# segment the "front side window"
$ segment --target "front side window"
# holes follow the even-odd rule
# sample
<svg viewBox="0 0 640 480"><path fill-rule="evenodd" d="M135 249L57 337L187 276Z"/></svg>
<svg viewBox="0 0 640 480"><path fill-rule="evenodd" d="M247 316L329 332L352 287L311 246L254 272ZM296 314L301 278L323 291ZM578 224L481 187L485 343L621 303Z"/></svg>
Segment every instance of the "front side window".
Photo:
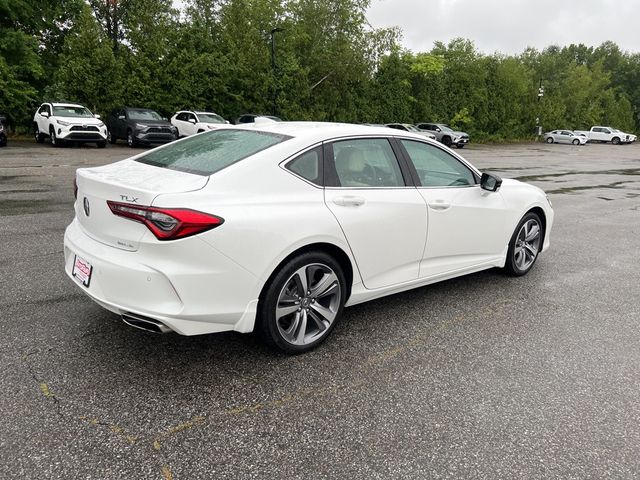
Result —
<svg viewBox="0 0 640 480"><path fill-rule="evenodd" d="M201 135L193 136L181 141L170 144L163 148L151 151L135 161L159 167L208 176L230 165L284 141L291 137L265 132L227 129L207 132Z"/></svg>
<svg viewBox="0 0 640 480"><path fill-rule="evenodd" d="M346 187L403 187L405 183L397 159L388 140L384 138L373 138L369 139L358 139L339 141L332 143L333 157L329 159L337 177L337 186Z"/></svg>
<svg viewBox="0 0 640 480"><path fill-rule="evenodd" d="M399 140L406 150L411 161L418 175L421 185L427 187L453 187L475 185L476 179L472 171L465 165L453 156L438 147L416 141L406 140Z"/></svg>

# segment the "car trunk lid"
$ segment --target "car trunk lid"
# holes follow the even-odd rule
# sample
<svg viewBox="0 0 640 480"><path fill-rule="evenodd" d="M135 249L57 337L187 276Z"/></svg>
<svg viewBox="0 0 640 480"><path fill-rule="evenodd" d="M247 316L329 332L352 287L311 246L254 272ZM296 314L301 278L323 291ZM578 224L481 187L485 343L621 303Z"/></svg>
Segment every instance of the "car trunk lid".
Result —
<svg viewBox="0 0 640 480"><path fill-rule="evenodd" d="M125 250L134 251L138 249L141 239L148 230L144 224L114 215L108 205L108 201L144 206L150 206L159 194L172 194L200 190L207 184L209 177L152 166L132 160L125 160L101 167L78 170L76 178L78 191L75 206L76 216L83 230L92 238L102 243Z"/></svg>

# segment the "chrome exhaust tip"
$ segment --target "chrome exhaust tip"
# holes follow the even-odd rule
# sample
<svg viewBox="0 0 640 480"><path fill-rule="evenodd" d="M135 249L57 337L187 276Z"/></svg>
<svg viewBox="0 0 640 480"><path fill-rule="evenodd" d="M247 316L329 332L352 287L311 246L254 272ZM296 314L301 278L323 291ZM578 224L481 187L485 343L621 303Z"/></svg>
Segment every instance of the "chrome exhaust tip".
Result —
<svg viewBox="0 0 640 480"><path fill-rule="evenodd" d="M157 320L128 312L121 315L122 321L129 326L151 332L162 334L172 332L172 329Z"/></svg>

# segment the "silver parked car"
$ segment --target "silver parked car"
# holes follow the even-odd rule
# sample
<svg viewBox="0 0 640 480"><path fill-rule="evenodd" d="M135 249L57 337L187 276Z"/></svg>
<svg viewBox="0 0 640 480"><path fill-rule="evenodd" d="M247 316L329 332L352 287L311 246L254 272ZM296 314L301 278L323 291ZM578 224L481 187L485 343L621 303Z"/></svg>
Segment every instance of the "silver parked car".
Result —
<svg viewBox="0 0 640 480"><path fill-rule="evenodd" d="M544 134L544 139L548 144L557 143L561 143L577 145L583 145L587 143L589 139L585 136L579 135L571 131L567 130L555 130Z"/></svg>
<svg viewBox="0 0 640 480"><path fill-rule="evenodd" d="M433 134L436 136L437 140L449 147L454 146L458 148L462 148L469 143L469 136L467 133L451 129L448 125L433 123L420 123L416 125L421 131L425 131Z"/></svg>
<svg viewBox="0 0 640 480"><path fill-rule="evenodd" d="M425 132L419 129L415 126L410 124L396 123L390 123L383 125L386 127L404 131L415 133L423 136L430 139L435 140L437 139L433 133L429 132Z"/></svg>

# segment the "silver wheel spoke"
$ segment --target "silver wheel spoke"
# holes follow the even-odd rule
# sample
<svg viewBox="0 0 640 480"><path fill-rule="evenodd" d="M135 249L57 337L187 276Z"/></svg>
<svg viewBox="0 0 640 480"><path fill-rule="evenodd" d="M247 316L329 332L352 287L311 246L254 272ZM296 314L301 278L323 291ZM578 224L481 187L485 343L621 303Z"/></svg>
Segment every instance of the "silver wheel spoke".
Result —
<svg viewBox="0 0 640 480"><path fill-rule="evenodd" d="M525 237L525 241L527 242L531 242L532 241L539 236L540 232L540 229L537 224L534 224L530 231L529 231Z"/></svg>
<svg viewBox="0 0 640 480"><path fill-rule="evenodd" d="M308 289L307 266L301 268L295 272L293 278L298 288L298 296L305 296Z"/></svg>
<svg viewBox="0 0 640 480"><path fill-rule="evenodd" d="M332 310L317 303L311 304L311 309L322 318L331 323L332 323L335 318L336 314Z"/></svg>
<svg viewBox="0 0 640 480"><path fill-rule="evenodd" d="M307 315L306 311L302 311L300 317L300 324L295 339L295 343L300 344L304 344L304 337L306 332L307 326Z"/></svg>
<svg viewBox="0 0 640 480"><path fill-rule="evenodd" d="M276 318L279 319L283 317L291 314L295 312L297 312L300 307L299 306L294 304L295 305L285 306L278 306L277 310L276 311Z"/></svg>
<svg viewBox="0 0 640 480"><path fill-rule="evenodd" d="M332 290L336 288L338 284L338 279L336 275L332 272L326 273L318 283L318 284L311 289L311 297L321 298L329 294Z"/></svg>
<svg viewBox="0 0 640 480"><path fill-rule="evenodd" d="M533 257L535 257L537 254L537 249L527 243L528 244L524 244L524 249Z"/></svg>
<svg viewBox="0 0 640 480"><path fill-rule="evenodd" d="M325 322L321 316L317 314L313 309L308 312L308 316L314 321L317 326L320 333L321 333L329 327L330 323L331 322Z"/></svg>

